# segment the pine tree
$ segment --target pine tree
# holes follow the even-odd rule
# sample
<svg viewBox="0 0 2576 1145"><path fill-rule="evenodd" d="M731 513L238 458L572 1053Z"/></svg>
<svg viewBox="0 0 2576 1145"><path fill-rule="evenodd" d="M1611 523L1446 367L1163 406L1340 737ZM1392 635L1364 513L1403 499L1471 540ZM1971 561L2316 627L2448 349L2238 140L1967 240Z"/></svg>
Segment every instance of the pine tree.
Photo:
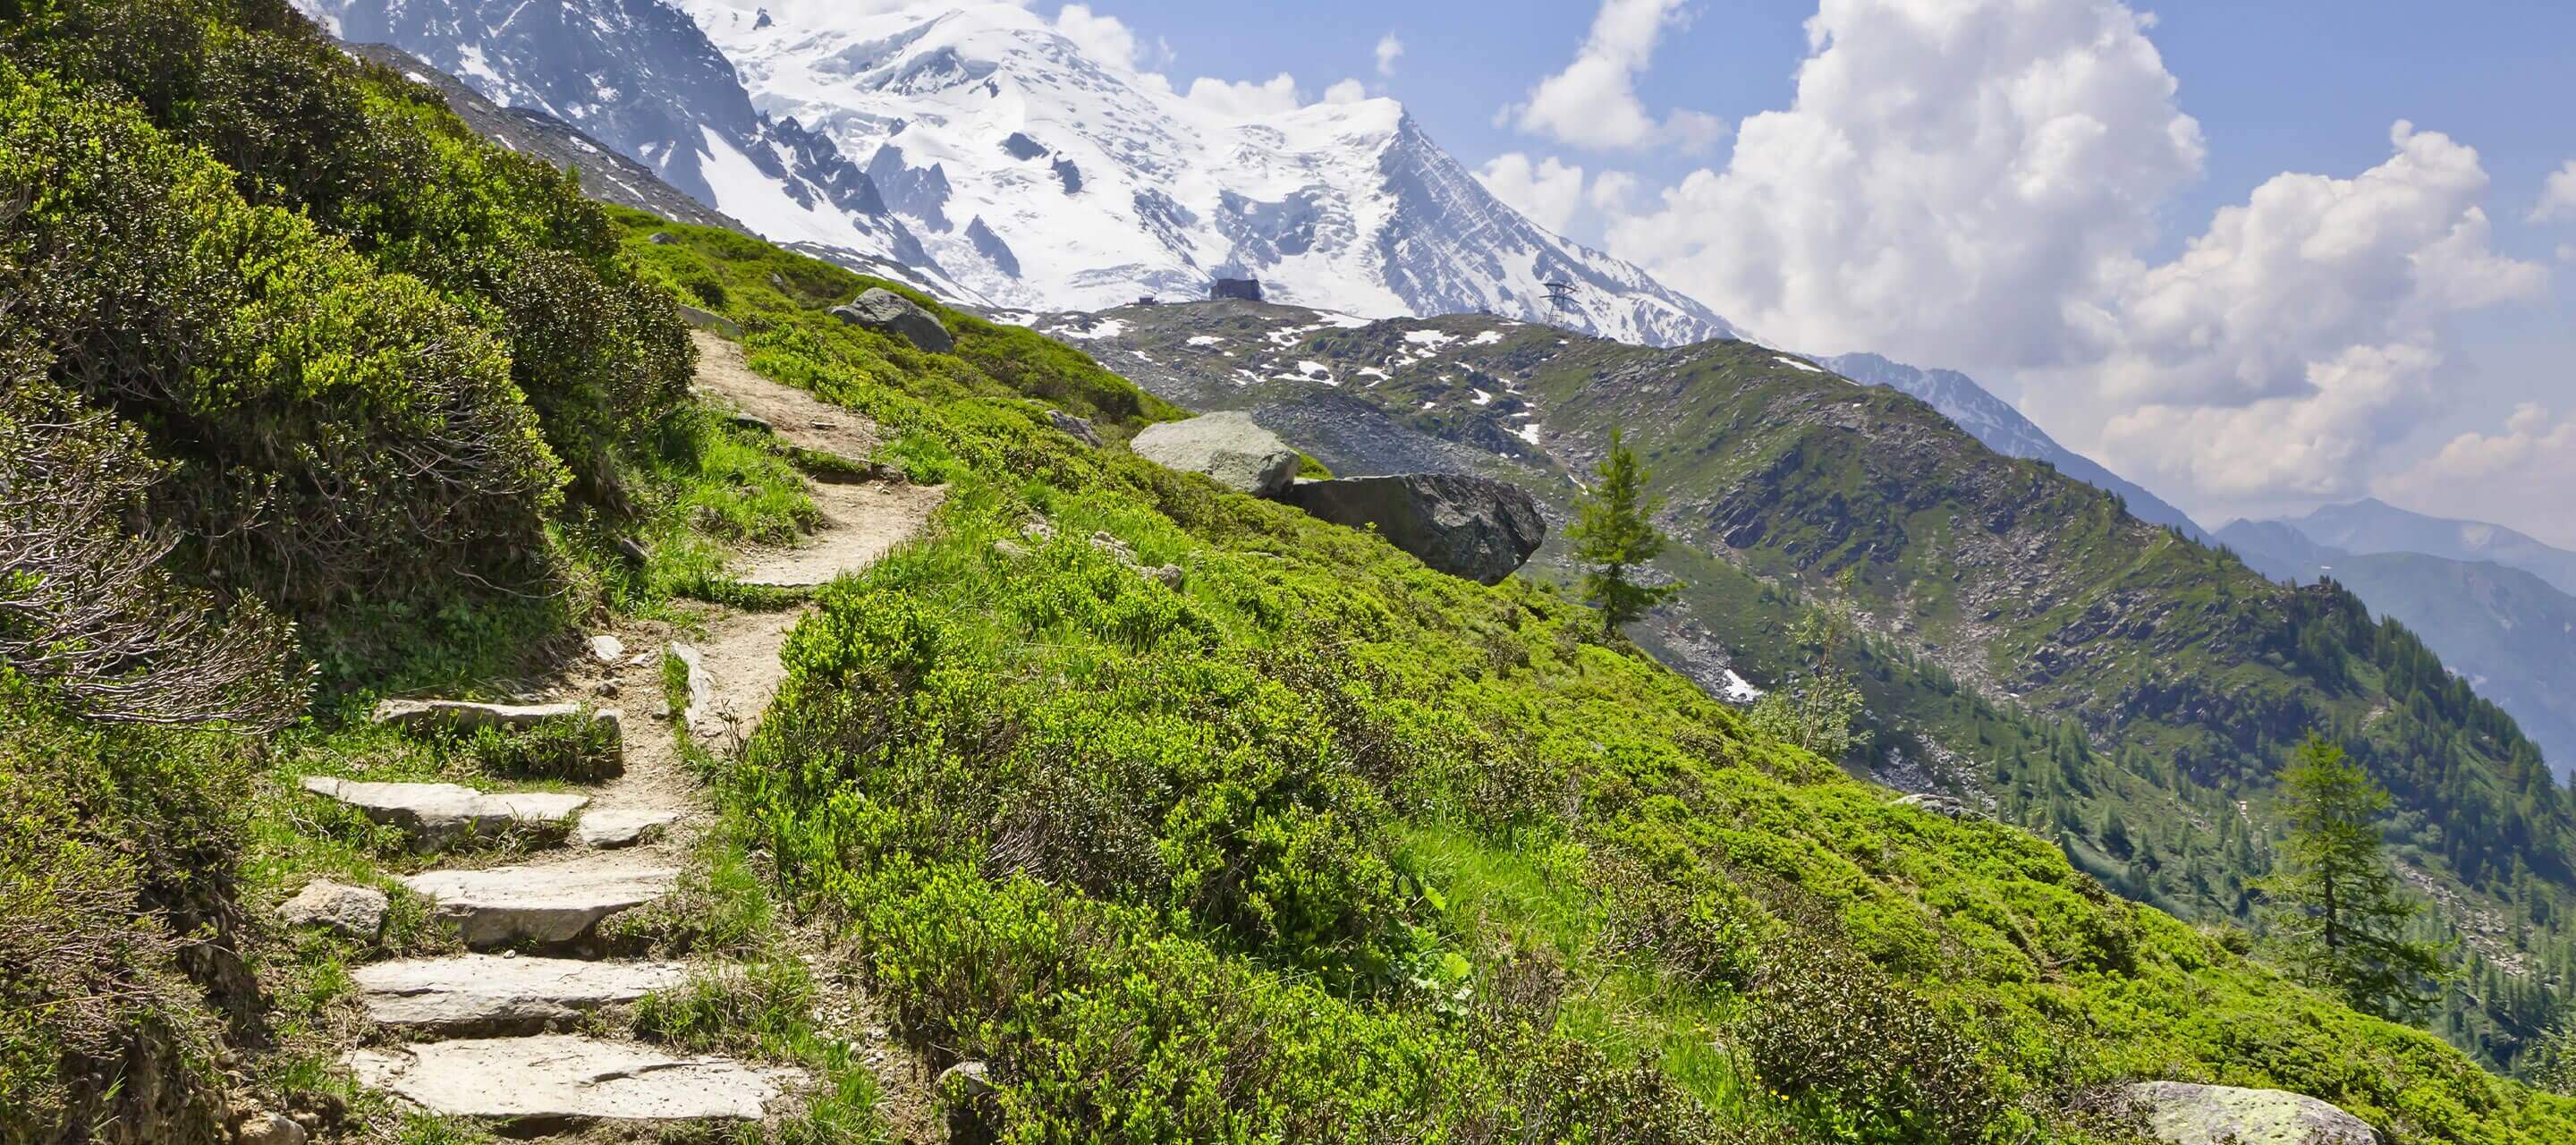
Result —
<svg viewBox="0 0 2576 1145"><path fill-rule="evenodd" d="M2280 776L2289 833L2279 852L2279 873L2259 885L2271 902L2266 917L2293 970L2309 984L2338 993L2359 1010L2390 1017L2421 1009L2426 1000L2418 991L2419 982L2443 973L2437 947L2405 938L2405 927L2419 907L2400 896L2395 875L2384 858L2377 820L2390 807L2391 797L2335 743L2312 733Z"/></svg>
<svg viewBox="0 0 2576 1145"><path fill-rule="evenodd" d="M1662 552L1667 541L1651 520L1662 504L1644 490L1649 475L1617 429L1611 431L1609 455L1595 468L1599 484L1578 500L1577 519L1569 531L1577 561L1590 567L1583 580L1585 599L1602 611L1606 625L1613 630L1642 617L1644 613L1679 590L1679 584L1646 585L1637 581L1637 570Z"/></svg>

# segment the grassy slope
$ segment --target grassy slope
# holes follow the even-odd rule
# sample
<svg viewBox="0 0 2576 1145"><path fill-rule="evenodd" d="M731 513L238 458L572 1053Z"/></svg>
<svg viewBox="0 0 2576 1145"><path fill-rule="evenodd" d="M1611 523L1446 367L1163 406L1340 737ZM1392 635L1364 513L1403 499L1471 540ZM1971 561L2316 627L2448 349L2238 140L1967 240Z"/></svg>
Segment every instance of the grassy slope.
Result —
<svg viewBox="0 0 2576 1145"><path fill-rule="evenodd" d="M1783 362L1774 351L1738 342L1662 351L1565 336L1559 331L1467 316L1343 328L1306 323L1290 308L1168 307L1119 310L1121 366L1217 406L1316 401L1313 382L1276 380L1277 363L1320 360L1343 382L1330 399L1371 402L1405 426L1473 447L1493 471L1561 504L1571 495L1563 466L1580 465L1621 425L1646 454L1684 545L1663 564L1688 584L1678 606L1637 634L1662 653L1687 648L1701 629L1759 684L1796 672L1808 655L1783 637L1811 600L1843 600L1877 637L1848 651L1881 728L1875 752L1974 788L2001 816L2040 831L2121 892L2201 919L2247 918L2248 884L2269 871L2263 815L2244 817L2239 800L2261 804L2285 747L2312 726L2341 735L2400 799L2390 838L2459 906L2446 920L2466 932L2465 955L2523 967L2516 989L2447 992L2430 1024L2498 1066L2513 1062L2561 1004L2573 955L2564 906L2576 892L2576 819L2510 718L2443 675L2413 635L2372 621L2348 593L2272 586L2230 557L2128 518L2115 499L2036 463L1993 455L1917 400ZM1535 408L1550 458L1507 433Z"/></svg>
<svg viewBox="0 0 2576 1145"><path fill-rule="evenodd" d="M931 1052L992 1061L1015 1139L1240 1134L1429 1121L1462 1140L1494 1126L1547 1122L1566 1134L1700 1133L1724 1121L1869 1138L2075 1132L2070 1097L2091 1082L2163 1075L2284 1086L2329 1096L2410 1140L2544 1141L2576 1130L2576 1106L2493 1079L2432 1037L2358 1016L2290 985L2171 918L2121 901L2019 830L1917 813L1814 759L1749 738L1733 714L1641 656L1599 641L1582 609L1525 582L1488 590L1431 575L1381 544L1049 432L1032 407L796 307L855 292L855 278L790 299L763 292L782 259L716 233L674 229L682 241L653 249L673 279L717 275L760 369L871 413L900 431L896 456L957 486L937 539L830 593L790 648L795 676L731 790L803 897L842 916L869 951L871 977ZM1189 573L1177 592L1134 575L1081 539L1056 540L1017 560L994 550L1035 515L1065 539L1105 532ZM1924 1035L1905 1049L1802 1036L1819 997ZM1035 336L952 314L971 363L1050 360L1063 352ZM1155 411L1086 389L1081 407L1131 430ZM1573 1082L1625 1064L1634 1092L1614 1102Z"/></svg>

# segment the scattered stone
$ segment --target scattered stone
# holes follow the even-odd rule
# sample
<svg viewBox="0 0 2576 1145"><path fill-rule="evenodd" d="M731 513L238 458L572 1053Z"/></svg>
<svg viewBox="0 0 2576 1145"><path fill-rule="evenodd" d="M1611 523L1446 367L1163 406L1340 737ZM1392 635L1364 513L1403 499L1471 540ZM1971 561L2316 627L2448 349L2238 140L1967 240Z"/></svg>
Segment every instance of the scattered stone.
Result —
<svg viewBox="0 0 2576 1145"><path fill-rule="evenodd" d="M2171 1145L2378 1145L2378 1136L2367 1123L2323 1100L2288 1092L2170 1082L2133 1084L2124 1091L2134 1110L2145 1115L2152 1135Z"/></svg>
<svg viewBox="0 0 2576 1145"><path fill-rule="evenodd" d="M497 1119L539 1133L603 1121L758 1120L800 1075L799 1071L762 1068L720 1058L683 1058L641 1045L564 1035L448 1041L352 1052L345 1060L363 1084L401 1096L439 1115Z"/></svg>
<svg viewBox="0 0 2576 1145"><path fill-rule="evenodd" d="M948 1124L950 1145L982 1145L996 1140L996 1111L993 1099L998 1090L991 1080L987 1063L980 1061L960 1061L940 1073L933 1088L948 1104Z"/></svg>
<svg viewBox="0 0 2576 1145"><path fill-rule="evenodd" d="M1176 565L1164 565L1139 569L1144 575L1176 591L1181 588L1185 575L1184 569Z"/></svg>
<svg viewBox="0 0 2576 1145"><path fill-rule="evenodd" d="M603 919L661 898L676 885L678 871L666 866L600 865L595 861L543 866L516 866L473 871L440 869L402 879L404 885L434 901L438 917L455 922L467 947L486 949L524 942L556 946L588 938Z"/></svg>
<svg viewBox="0 0 2576 1145"><path fill-rule="evenodd" d="M1437 571L1487 584L1497 584L1523 565L1546 540L1547 525L1530 493L1516 486L1488 478L1454 474L1411 474L1295 483L1283 499L1320 519L1357 528L1372 527L1389 542Z"/></svg>
<svg viewBox="0 0 2576 1145"><path fill-rule="evenodd" d="M1300 464L1299 455L1278 437L1254 423L1250 415L1239 412L1221 412L1183 421L1149 426L1134 439L1131 448L1139 456L1178 471L1203 473L1234 490L1274 498L1287 490Z"/></svg>
<svg viewBox="0 0 2576 1145"><path fill-rule="evenodd" d="M610 962L471 954L456 957L376 963L356 968L350 975L369 1018L384 1026L459 1036L536 1032L596 1010L631 1003L652 992L679 985L690 976L686 965L652 962Z"/></svg>
<svg viewBox="0 0 2576 1145"><path fill-rule="evenodd" d="M315 880L280 907L280 918L291 926L318 926L360 941L375 941L391 902L386 894L371 888L354 887L327 880Z"/></svg>
<svg viewBox="0 0 2576 1145"><path fill-rule="evenodd" d="M301 782L305 790L358 809L373 822L402 829L424 848L433 849L470 834L495 835L520 827L561 825L590 802L587 796L552 793L489 794L454 784L373 783L310 775Z"/></svg>
<svg viewBox="0 0 2576 1145"><path fill-rule="evenodd" d="M703 653L691 644L675 642L669 646L670 654L680 660L685 668L687 703L681 715L691 733L713 735L725 729L716 709L717 701L712 676L705 667Z"/></svg>
<svg viewBox="0 0 2576 1145"><path fill-rule="evenodd" d="M611 809L586 812L576 824L575 836L582 845L593 849L608 850L644 845L657 841L680 816L678 811L653 809Z"/></svg>
<svg viewBox="0 0 2576 1145"><path fill-rule="evenodd" d="M1007 539L995 541L994 546L995 551L1006 558L1014 560L1023 559L1032 554L1026 546Z"/></svg>
<svg viewBox="0 0 2576 1145"><path fill-rule="evenodd" d="M487 727L505 730L525 730L549 721L584 717L605 724L613 737L621 720L617 710L589 708L575 703L494 704L444 700L396 700L380 701L371 716L375 723L395 725L409 731L435 730L467 733Z"/></svg>
<svg viewBox="0 0 2576 1145"><path fill-rule="evenodd" d="M1100 447L1103 443L1093 423L1087 419L1052 409L1048 411L1050 421L1056 429L1069 435L1094 448Z"/></svg>
<svg viewBox="0 0 2576 1145"><path fill-rule="evenodd" d="M606 699L617 698L621 692L621 687L615 679L603 679L594 684L591 690L595 696Z"/></svg>
<svg viewBox="0 0 2576 1145"><path fill-rule="evenodd" d="M832 309L830 314L847 324L859 326L902 338L925 352L948 353L954 348L954 338L935 315L901 295L881 288L871 288L852 303Z"/></svg>
<svg viewBox="0 0 2576 1145"><path fill-rule="evenodd" d="M1024 524L1021 533L1024 538L1042 544L1053 539L1057 533L1052 523L1042 518L1033 518Z"/></svg>
<svg viewBox="0 0 2576 1145"><path fill-rule="evenodd" d="M615 545L618 551L632 562L639 565L649 563L651 556L650 551L638 541L632 538L619 538Z"/></svg>
<svg viewBox="0 0 2576 1145"><path fill-rule="evenodd" d="M263 1110L252 1112L238 1122L235 1131L237 1145L305 1145L307 1138L304 1128L293 1120L273 1112Z"/></svg>
<svg viewBox="0 0 2576 1145"><path fill-rule="evenodd" d="M727 422L735 427L763 434L775 434L775 427L766 420L746 414L735 413L727 416Z"/></svg>
<svg viewBox="0 0 2576 1145"><path fill-rule="evenodd" d="M625 656L625 646L620 638L609 634L600 634L589 638L587 645L591 656L602 664L614 666Z"/></svg>
<svg viewBox="0 0 2576 1145"><path fill-rule="evenodd" d="M1953 819L1980 817L1975 809L1958 799L1943 795L1928 793L1912 793L1897 799L1897 805L1911 807Z"/></svg>
<svg viewBox="0 0 2576 1145"><path fill-rule="evenodd" d="M1135 567L1138 563L1138 558L1131 545L1119 538L1105 531L1098 531L1089 539L1093 547L1128 567Z"/></svg>
<svg viewBox="0 0 2576 1145"><path fill-rule="evenodd" d="M657 232L649 236L648 241L655 245L674 245L677 241L676 237L666 232Z"/></svg>

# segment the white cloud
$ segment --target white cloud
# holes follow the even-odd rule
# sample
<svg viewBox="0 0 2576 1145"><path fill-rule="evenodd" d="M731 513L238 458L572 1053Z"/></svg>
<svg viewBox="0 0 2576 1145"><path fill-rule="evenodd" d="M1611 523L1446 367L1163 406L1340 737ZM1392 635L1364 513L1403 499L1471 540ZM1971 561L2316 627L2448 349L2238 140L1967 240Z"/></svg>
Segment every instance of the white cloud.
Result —
<svg viewBox="0 0 2576 1145"><path fill-rule="evenodd" d="M2379 480L2372 488L2379 496L2432 514L2483 520L2511 518L2553 544L2576 546L2576 505L2569 502L2566 491L2576 487L2576 411L2554 419L2550 411L2534 403L2516 409L2498 435L2461 434L2437 453L2405 471Z"/></svg>
<svg viewBox="0 0 2576 1145"><path fill-rule="evenodd" d="M1514 152L1495 157L1477 172L1478 179L1495 197L1546 229L1563 233L1586 203L1586 174L1580 166L1568 165L1553 157L1538 161L1525 154Z"/></svg>
<svg viewBox="0 0 2576 1145"><path fill-rule="evenodd" d="M2543 293L2546 269L2492 251L2489 219L2475 203L2489 183L2475 150L2401 121L2391 130L2392 158L2351 180L2285 173L2266 182L2242 205L2225 207L2173 263L2124 273L2099 313L2106 354L2078 370L2060 371L2032 398L2041 411L2068 410L2067 420L2101 425L2104 459L2133 477L2167 474L2207 498L2250 498L2285 493L2337 497L2357 490L2378 446L2403 436L2440 393L2443 325L2451 315Z"/></svg>
<svg viewBox="0 0 2576 1145"><path fill-rule="evenodd" d="M2569 160L2565 165L2546 179L2541 196L2529 216L2529 221L2537 223L2558 220L2576 220L2576 160Z"/></svg>
<svg viewBox="0 0 2576 1145"><path fill-rule="evenodd" d="M1585 42L1567 68L1537 83L1524 102L1505 108L1498 119L1521 130L1575 146L1602 149L1635 149L1662 145L1702 151L1726 137L1725 121L1696 111L1677 111L1660 123L1643 105L1634 89L1637 75L1646 68L1666 29L1686 23L1685 0L1604 0Z"/></svg>
<svg viewBox="0 0 2576 1145"><path fill-rule="evenodd" d="M2576 244L2561 244L2556 251L2557 256L2562 262L2576 263Z"/></svg>
<svg viewBox="0 0 2576 1145"><path fill-rule="evenodd" d="M1587 199L1590 206L1605 214L1616 214L1625 211L1638 193L1642 184L1638 177L1629 173L1615 170L1602 172L1595 180Z"/></svg>
<svg viewBox="0 0 2576 1145"><path fill-rule="evenodd" d="M1098 14L1085 4L1064 4L1054 20L1055 30L1072 41L1094 60L1135 72L1149 71L1169 55L1168 47L1158 47L1152 60L1146 57L1143 44L1131 28L1116 17Z"/></svg>
<svg viewBox="0 0 2576 1145"><path fill-rule="evenodd" d="M2407 430L2440 376L2445 318L2461 311L2532 296L2544 288L2544 269L2495 254L2480 200L2489 181L2473 149L2402 123L2392 131L2393 158L2354 179L2282 174L2224 211L2170 264L2147 264L2162 208L2202 171L2203 140L2147 32L2153 23L2116 0L1821 0L1790 108L1746 118L1726 167L1695 172L1608 228L1609 246L1764 337L1814 353L1869 349L1910 361L2020 377L2033 416L2125 473L2202 502L2292 492L2337 495L2357 488L2375 447Z"/></svg>
<svg viewBox="0 0 2576 1145"><path fill-rule="evenodd" d="M2153 239L2158 205L2201 171L2200 129L2174 105L2175 83L2134 13L2113 0L1825 0L1807 26L1812 53L1799 69L1792 107L1743 120L1727 167L1696 172L1665 192L1657 208L1611 228L1612 249L1646 262L1660 277L1766 337L1815 352L1869 349L1914 361L2027 366L2066 358L2088 318L2066 300L2092 295L2110 267Z"/></svg>
<svg viewBox="0 0 2576 1145"><path fill-rule="evenodd" d="M1391 77L1395 74L1397 62L1405 51L1405 47L1395 33L1390 31L1375 45L1375 57L1378 74L1382 77Z"/></svg>
<svg viewBox="0 0 2576 1145"><path fill-rule="evenodd" d="M1346 104L1360 102L1370 98L1365 84L1357 78L1346 78L1326 88L1320 101L1329 104Z"/></svg>
<svg viewBox="0 0 2576 1145"><path fill-rule="evenodd" d="M1186 99L1204 109L1230 118L1248 119L1294 111L1305 103L1293 75L1283 72L1267 81L1257 83L1250 81L1228 81L1205 77L1194 80L1186 92Z"/></svg>

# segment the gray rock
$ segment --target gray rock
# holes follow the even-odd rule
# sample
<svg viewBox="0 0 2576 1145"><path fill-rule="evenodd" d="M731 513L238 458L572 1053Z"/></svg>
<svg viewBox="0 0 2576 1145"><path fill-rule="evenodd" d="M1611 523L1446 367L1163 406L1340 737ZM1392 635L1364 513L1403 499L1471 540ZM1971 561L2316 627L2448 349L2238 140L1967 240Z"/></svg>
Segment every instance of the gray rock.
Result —
<svg viewBox="0 0 2576 1145"><path fill-rule="evenodd" d="M625 655L625 647L622 641L614 635L600 634L589 638L587 645L589 652L595 660L606 665L616 665Z"/></svg>
<svg viewBox="0 0 2576 1145"><path fill-rule="evenodd" d="M604 850L632 847L657 841L680 816L680 812L663 809L610 809L590 811L582 815L575 829L576 838L583 846Z"/></svg>
<svg viewBox="0 0 2576 1145"><path fill-rule="evenodd" d="M679 314L686 323L698 329L705 330L727 338L738 340L743 337L744 331L738 323L717 313L687 304L678 304Z"/></svg>
<svg viewBox="0 0 2576 1145"><path fill-rule="evenodd" d="M676 237L666 232L657 232L648 237L648 241L655 245L674 245L677 241Z"/></svg>
<svg viewBox="0 0 2576 1145"><path fill-rule="evenodd" d="M1206 474L1229 488L1263 497L1277 497L1288 489L1299 466L1299 455L1275 435L1255 424L1247 413L1222 412L1179 422L1149 426L1130 444L1135 454L1174 470Z"/></svg>
<svg viewBox="0 0 2576 1145"><path fill-rule="evenodd" d="M2124 1092L2134 1110L2144 1115L2153 1136L2172 1145L2377 1145L2378 1137L2368 1124L2323 1100L2287 1092L2171 1082L2152 1082L2128 1086Z"/></svg>
<svg viewBox="0 0 2576 1145"><path fill-rule="evenodd" d="M293 926L318 926L361 941L374 941L378 936L390 904L388 896L374 889L349 886L326 880L315 880L280 907L280 919Z"/></svg>
<svg viewBox="0 0 2576 1145"><path fill-rule="evenodd" d="M1546 540L1547 526L1532 495L1517 486L1482 477L1453 474L1412 474L1297 482L1282 499L1320 519L1356 528L1374 527L1389 542L1438 571L1487 584L1497 584L1523 565Z"/></svg>
<svg viewBox="0 0 2576 1145"><path fill-rule="evenodd" d="M845 323L903 338L922 350L932 353L947 353L954 349L954 338L936 316L903 296L881 288L871 288L850 304L834 308L829 312Z"/></svg>
<svg viewBox="0 0 2576 1145"><path fill-rule="evenodd" d="M703 653L692 645L675 641L669 647L670 654L683 663L687 701L682 713L683 723L695 735L716 735L726 728L717 707L717 698L711 674L705 666Z"/></svg>
<svg viewBox="0 0 2576 1145"><path fill-rule="evenodd" d="M380 1025L454 1036L534 1032L596 1010L631 1003L652 992L679 985L689 978L689 969L677 963L611 962L469 954L459 957L374 963L356 968L350 974L368 1017Z"/></svg>
<svg viewBox="0 0 2576 1145"><path fill-rule="evenodd" d="M1095 448L1100 447L1103 443L1093 423L1084 418L1052 409L1047 412L1051 423L1057 429Z"/></svg>
<svg viewBox="0 0 2576 1145"><path fill-rule="evenodd" d="M255 1111L240 1120L235 1129L236 1145L305 1145L307 1138L304 1128L287 1117L268 1111Z"/></svg>
<svg viewBox="0 0 2576 1145"><path fill-rule="evenodd" d="M601 858L543 866L518 866L479 870L436 870L402 879L406 886L436 903L436 917L454 922L468 948L489 949L524 942L553 946L576 942L590 936L602 920L661 898L676 886L677 870L665 866L606 862Z"/></svg>
<svg viewBox="0 0 2576 1145"><path fill-rule="evenodd" d="M562 825L590 802L587 796L547 793L489 794L454 784L374 783L315 776L302 780L305 790L356 808L374 822L404 830L421 848L434 849L469 835L496 835L518 827Z"/></svg>
<svg viewBox="0 0 2576 1145"><path fill-rule="evenodd" d="M641 1045L565 1035L448 1041L350 1053L345 1059L362 1084L400 1096L438 1115L495 1119L540 1132L600 1122L660 1122L694 1120L757 1120L802 1076L798 1071L763 1068L721 1058L683 1058Z"/></svg>

